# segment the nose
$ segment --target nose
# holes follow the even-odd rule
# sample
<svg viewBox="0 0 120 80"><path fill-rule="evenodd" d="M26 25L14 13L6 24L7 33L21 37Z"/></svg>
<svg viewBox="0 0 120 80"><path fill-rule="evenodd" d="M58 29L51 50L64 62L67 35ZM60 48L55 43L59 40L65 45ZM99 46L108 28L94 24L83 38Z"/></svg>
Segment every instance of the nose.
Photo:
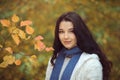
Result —
<svg viewBox="0 0 120 80"><path fill-rule="evenodd" d="M64 34L64 38L67 39L68 39L69 36L67 32Z"/></svg>

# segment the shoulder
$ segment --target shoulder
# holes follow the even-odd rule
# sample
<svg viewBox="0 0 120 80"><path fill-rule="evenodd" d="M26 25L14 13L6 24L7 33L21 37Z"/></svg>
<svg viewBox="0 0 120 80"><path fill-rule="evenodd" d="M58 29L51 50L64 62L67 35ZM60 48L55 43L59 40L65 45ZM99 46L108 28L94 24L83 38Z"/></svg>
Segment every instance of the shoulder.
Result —
<svg viewBox="0 0 120 80"><path fill-rule="evenodd" d="M83 52L79 60L78 59L78 63L77 63L75 68L75 72L82 69L87 70L96 69L94 68L99 68L101 70L102 69L102 65L100 61L98 56L96 55L98 54L90 54Z"/></svg>
<svg viewBox="0 0 120 80"><path fill-rule="evenodd" d="M91 59L98 59L99 61L99 59L98 55L94 53L90 54L89 53L83 52L81 56L82 58Z"/></svg>
<svg viewBox="0 0 120 80"><path fill-rule="evenodd" d="M85 52L83 52L79 60L79 62L85 64L90 66L88 67L93 66L100 66L101 67L100 59L99 59L98 55L93 53L94 54L89 54Z"/></svg>
<svg viewBox="0 0 120 80"><path fill-rule="evenodd" d="M76 66L73 73L75 74L72 75L72 79L71 80L75 78L76 77L76 79L80 79L83 80L87 79L94 80L102 80L102 65L97 54L91 54L83 52L77 64L76 65ZM75 76L76 74L77 76Z"/></svg>
<svg viewBox="0 0 120 80"><path fill-rule="evenodd" d="M45 80L49 80L50 78L50 76L52 72L53 67L50 61L52 59L50 58L48 62L48 67L47 65L46 73Z"/></svg>
<svg viewBox="0 0 120 80"><path fill-rule="evenodd" d="M93 80L102 80L102 70L103 68L99 58L97 54L93 54L83 53L83 57L85 57L86 55L87 59L85 59L85 60L82 66L83 66L82 69L83 69L85 73L87 78Z"/></svg>

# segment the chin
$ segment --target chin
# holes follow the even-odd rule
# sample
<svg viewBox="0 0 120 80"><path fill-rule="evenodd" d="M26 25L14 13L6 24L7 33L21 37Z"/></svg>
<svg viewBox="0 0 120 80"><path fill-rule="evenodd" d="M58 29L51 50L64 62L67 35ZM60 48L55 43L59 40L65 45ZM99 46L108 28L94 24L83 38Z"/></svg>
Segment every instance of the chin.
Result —
<svg viewBox="0 0 120 80"><path fill-rule="evenodd" d="M73 47L66 47L64 48L70 49Z"/></svg>

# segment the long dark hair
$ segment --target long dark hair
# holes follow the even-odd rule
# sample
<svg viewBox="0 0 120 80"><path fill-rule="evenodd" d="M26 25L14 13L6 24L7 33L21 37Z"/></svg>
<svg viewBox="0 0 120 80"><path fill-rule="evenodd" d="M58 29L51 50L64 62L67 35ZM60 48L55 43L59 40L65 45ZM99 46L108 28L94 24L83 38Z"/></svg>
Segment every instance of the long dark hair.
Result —
<svg viewBox="0 0 120 80"><path fill-rule="evenodd" d="M93 53L98 55L100 59L101 65L102 63L103 71L103 80L108 80L109 74L111 70L111 63L106 57L104 53L103 53L98 45L92 36L92 35L87 27L84 22L79 15L80 14L78 14L74 12L68 12L63 14L58 18L58 19L56 23L55 32L55 37L53 45L54 50L53 55L51 59L51 64L55 65L54 64L54 61L56 58L59 52L63 47L63 46L60 41L59 38L59 33L58 35L59 31L59 25L61 21L69 21L73 23L74 29L74 34L76 35L77 41L77 45L83 52L87 52L87 53L91 54Z"/></svg>

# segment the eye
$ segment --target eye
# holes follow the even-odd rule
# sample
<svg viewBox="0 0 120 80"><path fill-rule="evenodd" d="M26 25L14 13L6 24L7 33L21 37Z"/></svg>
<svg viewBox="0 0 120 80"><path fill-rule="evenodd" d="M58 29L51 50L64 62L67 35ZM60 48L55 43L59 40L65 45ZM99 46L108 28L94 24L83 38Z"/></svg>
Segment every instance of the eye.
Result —
<svg viewBox="0 0 120 80"><path fill-rule="evenodd" d="M71 29L68 31L74 33L74 31L75 30Z"/></svg>
<svg viewBox="0 0 120 80"><path fill-rule="evenodd" d="M59 29L59 33L64 33L64 31L60 30Z"/></svg>
<svg viewBox="0 0 120 80"><path fill-rule="evenodd" d="M74 32L74 30L70 30L70 32Z"/></svg>

